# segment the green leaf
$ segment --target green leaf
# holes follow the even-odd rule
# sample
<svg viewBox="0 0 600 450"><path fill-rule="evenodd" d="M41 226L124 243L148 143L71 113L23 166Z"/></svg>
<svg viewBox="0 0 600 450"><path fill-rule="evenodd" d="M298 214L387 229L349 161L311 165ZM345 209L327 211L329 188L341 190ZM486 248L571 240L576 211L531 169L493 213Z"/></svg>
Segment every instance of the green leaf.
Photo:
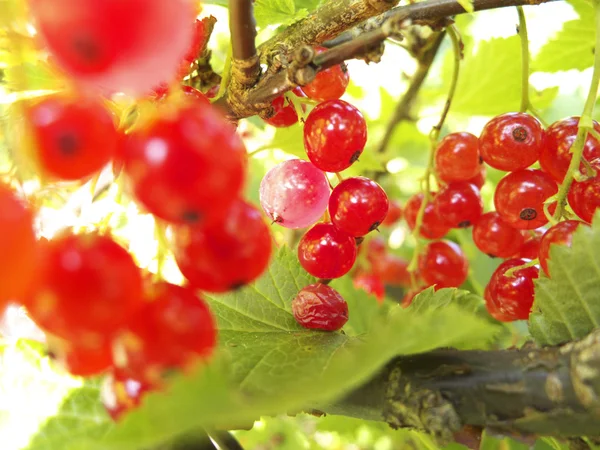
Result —
<svg viewBox="0 0 600 450"><path fill-rule="evenodd" d="M289 154L296 156L301 159L307 160L307 157L304 145L303 128L300 124L296 124L289 127L280 128L276 128L275 134L270 142L261 147L261 150L272 149L279 149Z"/></svg>
<svg viewBox="0 0 600 450"><path fill-rule="evenodd" d="M473 0L458 0L458 3L464 8L466 12L471 13L474 11L473 3Z"/></svg>
<svg viewBox="0 0 600 450"><path fill-rule="evenodd" d="M600 220L596 220L592 227L580 226L574 234L571 248L555 245L551 246L548 264L551 278L540 276L536 283L534 310L530 317L529 325L531 333L538 343L545 345L554 345L583 337L600 325L600 302L598 302L598 293L600 289L600 256L596 250L600 247Z"/></svg>
<svg viewBox="0 0 600 450"><path fill-rule="evenodd" d="M257 24L257 26L263 28L270 25L289 25L307 15L308 11L303 8L297 9L294 0L256 0L254 7L255 17Z"/></svg>
<svg viewBox="0 0 600 450"><path fill-rule="evenodd" d="M478 314L484 309L484 302L482 298L468 291L452 288L446 288L436 291L433 287L429 287L417 295L413 300L409 308L411 310L422 313L439 309L454 305L466 311Z"/></svg>
<svg viewBox="0 0 600 450"><path fill-rule="evenodd" d="M595 41L595 12L592 2L588 0L569 0L580 18L565 22L561 31L544 45L533 62L532 67L534 71L554 72L574 69L583 70L593 65Z"/></svg>

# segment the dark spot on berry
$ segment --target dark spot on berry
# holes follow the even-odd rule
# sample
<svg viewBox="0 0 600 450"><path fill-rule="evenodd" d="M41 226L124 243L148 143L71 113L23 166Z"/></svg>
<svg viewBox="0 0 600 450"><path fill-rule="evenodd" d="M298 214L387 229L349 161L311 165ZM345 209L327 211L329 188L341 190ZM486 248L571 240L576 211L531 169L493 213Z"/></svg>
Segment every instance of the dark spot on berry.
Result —
<svg viewBox="0 0 600 450"><path fill-rule="evenodd" d="M201 214L197 211L187 210L189 211L184 211L182 214L182 220L187 223L194 224L198 223L201 219Z"/></svg>
<svg viewBox="0 0 600 450"><path fill-rule="evenodd" d="M537 216L537 212L535 209L531 208L525 208L520 212L519 216L521 220L529 221L534 220Z"/></svg>
<svg viewBox="0 0 600 450"><path fill-rule="evenodd" d="M356 245L359 245L363 243L361 242L363 242L365 238L363 237L356 237L355 239Z"/></svg>
<svg viewBox="0 0 600 450"><path fill-rule="evenodd" d="M344 62L340 64L341 69L344 74L347 74L348 72L348 68L346 64L346 62L345 64Z"/></svg>
<svg viewBox="0 0 600 450"><path fill-rule="evenodd" d="M493 254L489 253L486 255L491 258L496 258L497 256Z"/></svg>
<svg viewBox="0 0 600 450"><path fill-rule="evenodd" d="M483 164L484 160L482 156L479 156L479 164Z"/></svg>
<svg viewBox="0 0 600 450"><path fill-rule="evenodd" d="M527 130L523 127L520 126L513 129L512 134L513 138L517 141L519 142L523 142L527 139L528 135L528 134Z"/></svg>
<svg viewBox="0 0 600 450"><path fill-rule="evenodd" d="M369 229L369 231L373 231L377 229L379 227L380 223L381 222L376 222L374 223L373 223Z"/></svg>
<svg viewBox="0 0 600 450"><path fill-rule="evenodd" d="M467 220L465 221L463 221L458 224L458 228L469 228L467 227L471 226L471 222Z"/></svg>
<svg viewBox="0 0 600 450"><path fill-rule="evenodd" d="M76 153L79 146L78 139L74 134L68 133L64 133L58 137L58 148L61 153L66 156L72 156Z"/></svg>
<svg viewBox="0 0 600 450"><path fill-rule="evenodd" d="M235 291L240 289L246 285L247 284L243 281L237 281L239 282L235 282L229 286L231 291Z"/></svg>
<svg viewBox="0 0 600 450"><path fill-rule="evenodd" d="M74 38L73 43L73 47L77 54L84 60L89 63L93 63L99 58L100 52L98 45L92 37L88 35L79 35Z"/></svg>
<svg viewBox="0 0 600 450"><path fill-rule="evenodd" d="M354 162L358 161L360 154L361 156L361 151L357 151L351 156L350 161L350 163L354 163Z"/></svg>
<svg viewBox="0 0 600 450"><path fill-rule="evenodd" d="M49 349L46 352L47 357L52 360L56 360L57 356L55 352Z"/></svg>
<svg viewBox="0 0 600 450"><path fill-rule="evenodd" d="M282 223L283 221L282 217L277 215L278 214L274 214L272 218L271 226L272 225L276 223Z"/></svg>
<svg viewBox="0 0 600 450"><path fill-rule="evenodd" d="M325 284L325 285L329 284L332 280L333 279L318 279L318 283Z"/></svg>

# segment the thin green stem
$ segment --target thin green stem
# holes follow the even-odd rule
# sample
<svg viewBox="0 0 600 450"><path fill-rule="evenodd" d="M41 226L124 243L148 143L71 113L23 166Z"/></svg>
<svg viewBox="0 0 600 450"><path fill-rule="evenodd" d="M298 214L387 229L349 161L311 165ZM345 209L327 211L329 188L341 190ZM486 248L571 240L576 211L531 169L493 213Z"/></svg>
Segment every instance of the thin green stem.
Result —
<svg viewBox="0 0 600 450"><path fill-rule="evenodd" d="M575 140L571 147L572 158L566 175L562 183L556 196L557 206L553 219L558 222L563 215L564 209L566 205L566 198L572 183L575 175L579 170L585 142L589 131L593 129L593 121L592 117L600 83L600 51L596 51L592 78L589 91L579 123L579 129ZM600 0L594 0L595 10L596 36L596 49L600 49Z"/></svg>
<svg viewBox="0 0 600 450"><path fill-rule="evenodd" d="M522 90L520 112L525 112L530 108L529 91L529 47L527 26L524 12L522 6L517 6L517 10L519 19L519 23L518 32L521 42L522 68Z"/></svg>
<svg viewBox="0 0 600 450"><path fill-rule="evenodd" d="M520 270L538 265L540 263L538 258L536 258L524 264L517 266L511 268L505 272L504 276L511 278L515 272Z"/></svg>

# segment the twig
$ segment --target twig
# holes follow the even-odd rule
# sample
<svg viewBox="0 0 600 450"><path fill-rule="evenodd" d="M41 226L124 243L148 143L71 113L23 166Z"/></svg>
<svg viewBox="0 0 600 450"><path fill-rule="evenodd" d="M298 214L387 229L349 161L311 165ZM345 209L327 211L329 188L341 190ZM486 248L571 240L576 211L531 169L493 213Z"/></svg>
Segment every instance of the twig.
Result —
<svg viewBox="0 0 600 450"><path fill-rule="evenodd" d="M522 6L518 6L517 9L519 19L518 32L521 42L522 70L522 91L520 112L526 112L530 106L529 91L529 49L528 34L526 20Z"/></svg>

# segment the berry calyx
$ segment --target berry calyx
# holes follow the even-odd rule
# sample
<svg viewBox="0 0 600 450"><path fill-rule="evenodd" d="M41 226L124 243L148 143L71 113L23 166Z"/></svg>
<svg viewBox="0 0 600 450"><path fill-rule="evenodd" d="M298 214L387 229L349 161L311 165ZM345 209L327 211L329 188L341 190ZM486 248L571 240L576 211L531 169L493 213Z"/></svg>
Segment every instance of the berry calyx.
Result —
<svg viewBox="0 0 600 450"><path fill-rule="evenodd" d="M303 288L292 301L292 311L295 318L298 323L305 328L329 331L336 331L342 328L348 320L348 305L339 293L334 289L327 285L320 283L316 283Z"/></svg>
<svg viewBox="0 0 600 450"><path fill-rule="evenodd" d="M465 282L468 274L468 262L460 247L456 243L446 240L430 242L419 256L418 262L419 272L424 282L428 285L436 285L437 288L458 287Z"/></svg>
<svg viewBox="0 0 600 450"><path fill-rule="evenodd" d="M302 87L302 91L310 98L321 102L338 99L344 94L349 82L349 75L345 63L343 63L324 70L316 74L315 78L308 84ZM327 50L323 47L315 47L316 55Z"/></svg>
<svg viewBox="0 0 600 450"><path fill-rule="evenodd" d="M261 207L273 222L287 228L303 228L313 224L322 216L327 208L330 192L329 184L325 174L310 162L297 159L283 162L268 171L261 182L259 191Z"/></svg>
<svg viewBox="0 0 600 450"><path fill-rule="evenodd" d="M491 119L485 126L479 138L481 156L486 163L497 169L505 171L514 171L524 169L528 167L538 160L544 143L544 131L540 122L534 117L525 113L506 113Z"/></svg>
<svg viewBox="0 0 600 450"><path fill-rule="evenodd" d="M365 177L353 177L342 181L333 189L329 201L329 211L332 223L341 230L355 237L363 236L376 229L383 221L387 215L389 202L386 194L379 184Z"/></svg>
<svg viewBox="0 0 600 450"><path fill-rule="evenodd" d="M357 108L342 100L331 100L319 104L308 115L304 128L304 143L308 157L313 164L320 169L327 172L337 172L347 169L359 158L365 146L367 137L367 129L365 119Z"/></svg>
<svg viewBox="0 0 600 450"><path fill-rule="evenodd" d="M467 181L475 177L479 174L482 161L480 158L478 138L470 133L464 132L450 133L440 141L437 147L435 155L435 169L440 179L447 183L462 181Z"/></svg>
<svg viewBox="0 0 600 450"><path fill-rule="evenodd" d="M580 225L586 225L582 222L573 220L566 220L555 225L548 229L542 237L539 252L539 258L540 264L547 276L550 276L548 265L548 261L550 258L550 249L552 245L558 245L570 247L572 243L573 234Z"/></svg>
<svg viewBox="0 0 600 450"><path fill-rule="evenodd" d="M494 203L497 211L505 221L515 228L520 229L535 229L545 225L548 221L543 208L544 202L559 190L551 176L539 170L520 170L510 173L501 179L497 186L494 196Z"/></svg>
<svg viewBox="0 0 600 450"><path fill-rule="evenodd" d="M441 220L443 225L453 228L465 228L471 226L481 215L483 211L483 204L479 190L473 184L463 181L448 184L441 189L434 198L433 203L438 216Z"/></svg>
<svg viewBox="0 0 600 450"><path fill-rule="evenodd" d="M596 211L600 206L600 158L596 158L589 163L596 171L596 175L585 180L581 181L573 181L568 194L568 198L569 204L577 216L586 222L591 223Z"/></svg>
<svg viewBox="0 0 600 450"><path fill-rule="evenodd" d="M522 268L514 272L510 277L505 274L508 270L525 264L530 261L523 259L509 259L501 264L492 275L487 288L486 305L489 312L497 319L506 322L517 320L524 320L528 319L534 299L534 284L533 279L538 278L539 274L539 269L534 266Z"/></svg>
<svg viewBox="0 0 600 450"><path fill-rule="evenodd" d="M331 279L341 277L351 269L355 262L357 253L355 240L352 236L336 228L333 224L327 223L319 223L314 226L304 234L299 243L298 248L298 259L303 268L310 274L318 278L325 279Z"/></svg>
<svg viewBox="0 0 600 450"><path fill-rule="evenodd" d="M353 277L353 283L355 288L363 290L369 294L375 296L375 297L379 303L383 303L385 295L385 289L384 285L382 281L377 275L368 273L360 273Z"/></svg>
<svg viewBox="0 0 600 450"><path fill-rule="evenodd" d="M498 212L489 212L482 215L473 226L472 234L474 242L478 249L484 253L492 257L509 258L518 252L525 243L525 238L521 232L508 224L502 218Z"/></svg>
<svg viewBox="0 0 600 450"><path fill-rule="evenodd" d="M434 206L434 203L431 201L426 205L421 226L419 232L421 236L427 239L438 239L443 237L449 232L450 228L443 223ZM419 193L414 195L406 202L404 212L404 217L410 229L414 231L419 210L424 198L424 193ZM435 200L435 193L432 193L433 200Z"/></svg>
<svg viewBox="0 0 600 450"><path fill-rule="evenodd" d="M281 95L273 100L271 105L274 110L274 115L267 119L264 119L266 123L276 127L288 127L298 122L298 116L293 104L286 99L284 95ZM299 87L298 87L291 91L291 92L298 97L305 97L305 95Z"/></svg>
<svg viewBox="0 0 600 450"><path fill-rule="evenodd" d="M271 253L271 235L261 213L252 205L242 200L236 200L228 211L224 220L208 227L181 227L175 231L175 245L174 252L176 261L183 274L193 287L210 292L223 292L244 286L262 274L268 265Z"/></svg>

